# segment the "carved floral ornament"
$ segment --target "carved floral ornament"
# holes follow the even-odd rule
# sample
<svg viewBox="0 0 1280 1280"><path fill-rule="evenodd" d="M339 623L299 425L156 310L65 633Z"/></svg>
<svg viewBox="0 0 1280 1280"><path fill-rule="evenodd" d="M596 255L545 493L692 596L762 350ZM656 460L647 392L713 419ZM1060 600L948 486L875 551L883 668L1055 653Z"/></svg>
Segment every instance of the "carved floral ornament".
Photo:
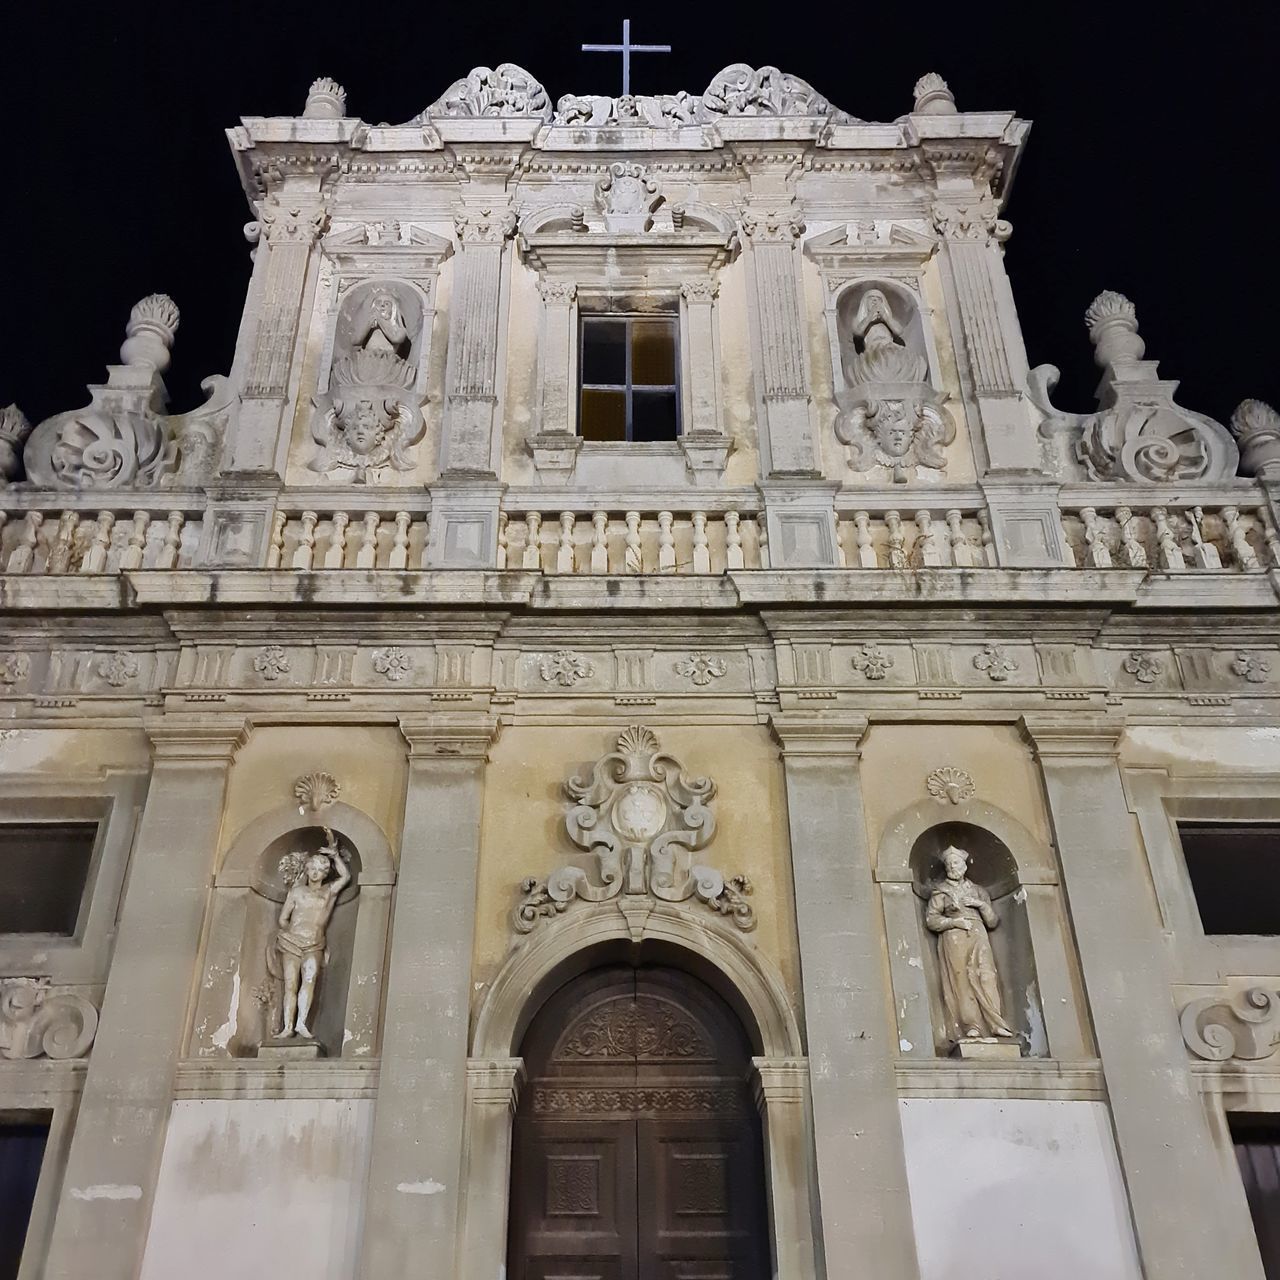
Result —
<svg viewBox="0 0 1280 1280"><path fill-rule="evenodd" d="M563 784L568 806L563 820L568 838L587 855L541 879L530 877L521 885L524 896L514 911L514 928L521 933L531 932L540 922L565 912L576 898L592 903L616 901L625 914L630 905L658 902L683 903L694 897L747 932L755 927L755 914L746 899L753 889L745 876L726 878L716 868L694 863L692 854L708 846L716 831L715 815L709 806L717 791L709 777L689 777L677 759L661 750L656 735L646 727L632 725L619 734L614 750L597 761L586 777L575 775Z"/></svg>
<svg viewBox="0 0 1280 1280"><path fill-rule="evenodd" d="M98 1024L98 1011L87 999L74 993L52 991L46 977L0 978L0 1056L11 1059L27 1059L44 1056L54 1059L69 1059L81 1057L93 1043Z"/></svg>

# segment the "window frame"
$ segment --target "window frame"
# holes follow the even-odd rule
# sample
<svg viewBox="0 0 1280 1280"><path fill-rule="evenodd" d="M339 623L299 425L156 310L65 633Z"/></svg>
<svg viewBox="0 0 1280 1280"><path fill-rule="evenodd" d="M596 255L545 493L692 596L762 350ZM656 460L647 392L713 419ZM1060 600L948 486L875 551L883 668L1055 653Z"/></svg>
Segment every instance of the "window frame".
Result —
<svg viewBox="0 0 1280 1280"><path fill-rule="evenodd" d="M38 941L56 944L76 942L83 938L95 881L103 850L105 813L95 814L61 814L48 812L28 817L18 817L11 814L0 815L0 872L3 868L5 835L10 828L91 828L92 832L73 921L69 931L32 929L12 930L0 929L0 943L13 943L23 941Z"/></svg>
<svg viewBox="0 0 1280 1280"><path fill-rule="evenodd" d="M671 445L679 441L683 434L682 339L679 309L635 310L593 309L579 306L577 316L575 435L585 444L593 446ZM672 341L673 382L666 384L635 384L632 377L632 326L637 322L663 321L670 326ZM588 383L584 376L584 351L587 325L591 322L622 321L625 326L625 383ZM622 440L601 440L583 436L583 393L588 390L624 392L626 438ZM674 407L675 431L671 436L656 440L634 440L633 435L633 403L637 385L641 391L670 393Z"/></svg>

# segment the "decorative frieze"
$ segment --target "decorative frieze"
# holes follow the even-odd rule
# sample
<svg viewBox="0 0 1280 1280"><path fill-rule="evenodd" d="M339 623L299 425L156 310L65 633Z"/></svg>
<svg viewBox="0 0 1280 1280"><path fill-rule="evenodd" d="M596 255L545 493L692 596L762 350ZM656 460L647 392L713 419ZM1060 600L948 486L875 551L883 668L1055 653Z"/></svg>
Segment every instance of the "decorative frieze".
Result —
<svg viewBox="0 0 1280 1280"><path fill-rule="evenodd" d="M702 687L709 685L712 681L723 677L727 671L727 662L722 658L703 651L698 651L676 661L674 667L676 674L688 679L695 685Z"/></svg>

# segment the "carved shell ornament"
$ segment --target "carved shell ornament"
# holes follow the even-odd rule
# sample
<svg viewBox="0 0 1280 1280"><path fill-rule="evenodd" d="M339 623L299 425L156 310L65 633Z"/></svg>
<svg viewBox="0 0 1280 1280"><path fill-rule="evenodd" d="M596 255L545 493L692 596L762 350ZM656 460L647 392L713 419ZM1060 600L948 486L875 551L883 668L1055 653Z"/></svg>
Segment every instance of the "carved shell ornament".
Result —
<svg viewBox="0 0 1280 1280"><path fill-rule="evenodd" d="M965 771L953 766L944 766L930 772L926 779L926 788L932 797L942 803L960 804L972 798L977 791L972 777Z"/></svg>
<svg viewBox="0 0 1280 1280"><path fill-rule="evenodd" d="M315 813L337 800L340 793L340 785L335 777L330 773L319 771L299 777L294 784L293 793L299 804L299 813L308 811Z"/></svg>
<svg viewBox="0 0 1280 1280"><path fill-rule="evenodd" d="M711 778L688 775L676 758L662 751L656 735L647 727L633 725L620 732L613 751L598 760L587 774L570 777L563 786L568 805L564 818L566 836L587 856L542 878L528 877L521 886L524 895L514 914L514 928L525 934L542 920L563 913L576 898L593 903L644 899L680 904L694 897L744 930L755 928L755 914L746 899L753 889L745 876L727 878L712 867L694 863L693 854L711 842L717 826L710 804L717 791Z"/></svg>

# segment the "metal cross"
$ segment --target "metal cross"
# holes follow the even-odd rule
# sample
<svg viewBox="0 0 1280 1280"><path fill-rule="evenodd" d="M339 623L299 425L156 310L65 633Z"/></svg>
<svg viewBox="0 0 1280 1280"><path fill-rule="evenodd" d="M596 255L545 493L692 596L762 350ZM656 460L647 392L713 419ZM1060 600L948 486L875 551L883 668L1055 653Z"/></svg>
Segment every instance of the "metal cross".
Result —
<svg viewBox="0 0 1280 1280"><path fill-rule="evenodd" d="M632 44L630 38L630 19L623 18L623 26L622 43L618 45L607 44L585 44L581 47L583 52L621 52L623 60L622 81L622 92L624 96L630 94L630 62L631 54L649 52L656 53L671 52L671 45L640 45Z"/></svg>

